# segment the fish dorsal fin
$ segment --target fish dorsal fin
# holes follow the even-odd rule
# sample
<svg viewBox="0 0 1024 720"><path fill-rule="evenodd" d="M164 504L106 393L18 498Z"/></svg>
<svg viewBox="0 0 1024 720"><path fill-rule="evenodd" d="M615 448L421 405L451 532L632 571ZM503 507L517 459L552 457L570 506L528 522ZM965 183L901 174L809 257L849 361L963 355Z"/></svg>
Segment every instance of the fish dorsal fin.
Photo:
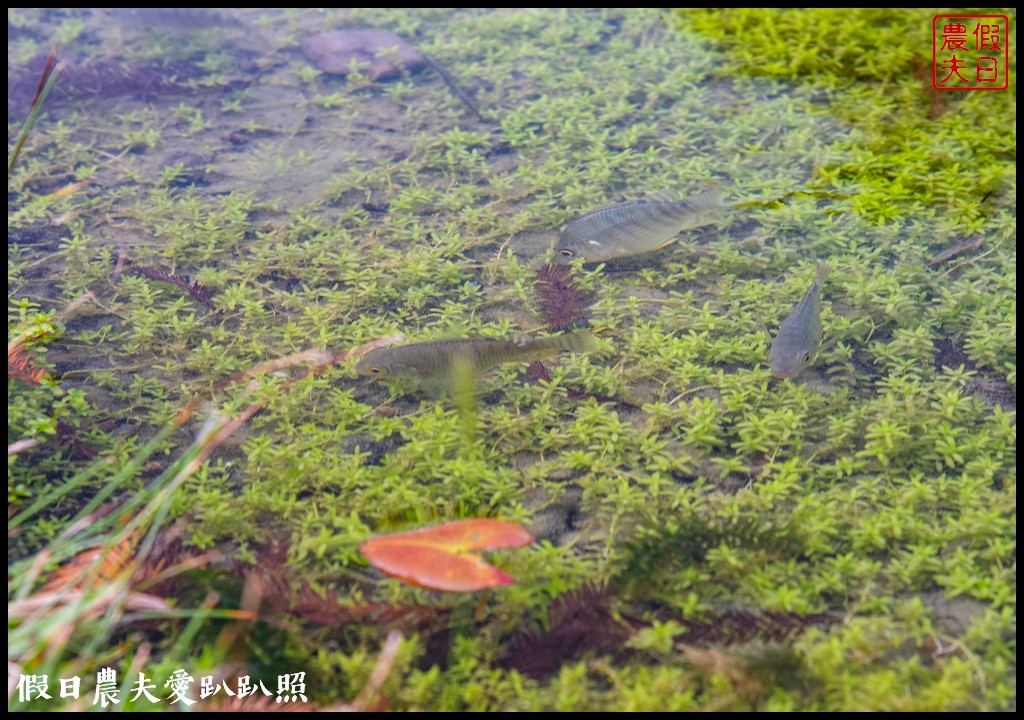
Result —
<svg viewBox="0 0 1024 720"><path fill-rule="evenodd" d="M673 191L663 190L650 194L638 199L638 202L663 203L677 202L680 200L680 196Z"/></svg>
<svg viewBox="0 0 1024 720"><path fill-rule="evenodd" d="M679 203L685 202L691 205L708 209L726 206L722 198L725 187L720 182L713 181L706 184L699 193L683 198L677 193L670 191L659 191L648 195L640 199L639 202L656 202Z"/></svg>

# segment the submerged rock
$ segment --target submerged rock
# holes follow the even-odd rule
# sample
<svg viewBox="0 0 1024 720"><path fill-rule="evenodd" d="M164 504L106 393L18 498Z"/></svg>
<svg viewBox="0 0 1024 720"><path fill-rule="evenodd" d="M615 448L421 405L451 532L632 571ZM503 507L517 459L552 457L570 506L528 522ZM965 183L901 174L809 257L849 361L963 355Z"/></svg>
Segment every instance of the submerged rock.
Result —
<svg viewBox="0 0 1024 720"><path fill-rule="evenodd" d="M392 32L373 29L341 30L322 33L307 38L302 45L303 52L313 66L326 73L346 75L352 71L352 61L361 70L365 70L369 78L375 81L392 79L401 75L403 68L410 73L419 72L427 63L423 56L400 37Z"/></svg>

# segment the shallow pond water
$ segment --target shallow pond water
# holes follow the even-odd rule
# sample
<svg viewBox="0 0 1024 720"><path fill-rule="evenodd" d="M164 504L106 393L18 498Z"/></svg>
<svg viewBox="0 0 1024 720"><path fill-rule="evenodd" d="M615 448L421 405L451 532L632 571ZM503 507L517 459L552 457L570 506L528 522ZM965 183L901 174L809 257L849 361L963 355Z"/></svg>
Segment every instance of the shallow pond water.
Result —
<svg viewBox="0 0 1024 720"><path fill-rule="evenodd" d="M223 609L245 607L243 588L260 587L268 623L236 643L230 664L208 623L187 652L168 651L181 628L116 628L126 669L149 631L161 671L183 663L197 676L237 670L239 655L266 678L303 671L314 704L354 701L390 627L408 638L380 697L393 709L1004 709L1015 695L1015 148L1013 104L988 92L938 102L915 77L835 82L745 71L734 46L716 44L702 17L639 9L63 10L9 9L9 147L28 113L51 45L66 62L9 180L9 336L36 310L57 312L62 329L35 350L60 391L11 380L8 441L43 440L9 462L9 500L19 509L103 457L112 465L20 527L9 547L9 563L27 563L147 441L161 443L128 483L142 493L211 421L260 407L167 501L179 554L221 553L214 566L166 595L190 611L216 585ZM411 385L359 376L344 351L399 332L409 341L547 334L559 301L596 337L597 351L502 366L480 378L475 402L461 404ZM479 597L431 593L376 575L357 550L369 536L469 517L499 517L528 527L539 543L492 558L518 582ZM561 229L574 217L614 202L695 195L712 183L722 184L730 209L657 251L597 264L573 264L556 291L542 285ZM819 261L832 268L822 288L823 345L795 379L772 378L767 357L774 333L810 285ZM327 67L307 44L322 32L385 29L408 43L358 67L378 35L323 50L352 54ZM957 115L987 118L972 136L949 123ZM896 21L929 30L930 14L901 14ZM186 407L192 412L167 439L158 433ZM35 672L40 658L28 652L12 659ZM940 174L963 165L962 186Z"/></svg>

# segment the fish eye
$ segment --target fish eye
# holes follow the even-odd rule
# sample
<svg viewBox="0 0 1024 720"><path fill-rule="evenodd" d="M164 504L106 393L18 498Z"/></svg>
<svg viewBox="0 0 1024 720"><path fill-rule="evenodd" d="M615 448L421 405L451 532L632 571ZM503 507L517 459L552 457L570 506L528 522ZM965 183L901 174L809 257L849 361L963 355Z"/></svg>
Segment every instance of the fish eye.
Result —
<svg viewBox="0 0 1024 720"><path fill-rule="evenodd" d="M561 249L560 251L559 249L559 254L563 257L573 257L575 254L572 250L568 249Z"/></svg>

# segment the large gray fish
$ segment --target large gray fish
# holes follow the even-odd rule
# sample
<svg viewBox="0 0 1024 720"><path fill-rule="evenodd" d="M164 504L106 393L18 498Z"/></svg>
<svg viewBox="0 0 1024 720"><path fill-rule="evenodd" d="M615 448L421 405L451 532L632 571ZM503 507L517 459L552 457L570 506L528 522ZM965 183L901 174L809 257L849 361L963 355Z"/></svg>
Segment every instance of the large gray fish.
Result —
<svg viewBox="0 0 1024 720"><path fill-rule="evenodd" d="M541 359L563 351L584 352L595 350L596 344L589 331L580 330L569 333L547 337L511 339L507 338L469 338L440 340L381 348L368 353L357 364L356 371L361 375L415 379L443 390L451 390L461 379L468 378L471 383L476 375L505 363Z"/></svg>
<svg viewBox="0 0 1024 720"><path fill-rule="evenodd" d="M806 294L798 303L783 322L771 348L770 355L771 374L777 378L792 378L801 372L813 359L819 347L823 333L820 315L822 287L830 269L826 264L818 262L816 276Z"/></svg>
<svg viewBox="0 0 1024 720"><path fill-rule="evenodd" d="M722 186L716 186L690 198L679 200L663 199L659 196L614 204L593 210L570 222L563 231L555 248L555 261L565 265L580 256L586 262L597 262L654 251L671 243L681 231L713 223L727 206L722 200Z"/></svg>

